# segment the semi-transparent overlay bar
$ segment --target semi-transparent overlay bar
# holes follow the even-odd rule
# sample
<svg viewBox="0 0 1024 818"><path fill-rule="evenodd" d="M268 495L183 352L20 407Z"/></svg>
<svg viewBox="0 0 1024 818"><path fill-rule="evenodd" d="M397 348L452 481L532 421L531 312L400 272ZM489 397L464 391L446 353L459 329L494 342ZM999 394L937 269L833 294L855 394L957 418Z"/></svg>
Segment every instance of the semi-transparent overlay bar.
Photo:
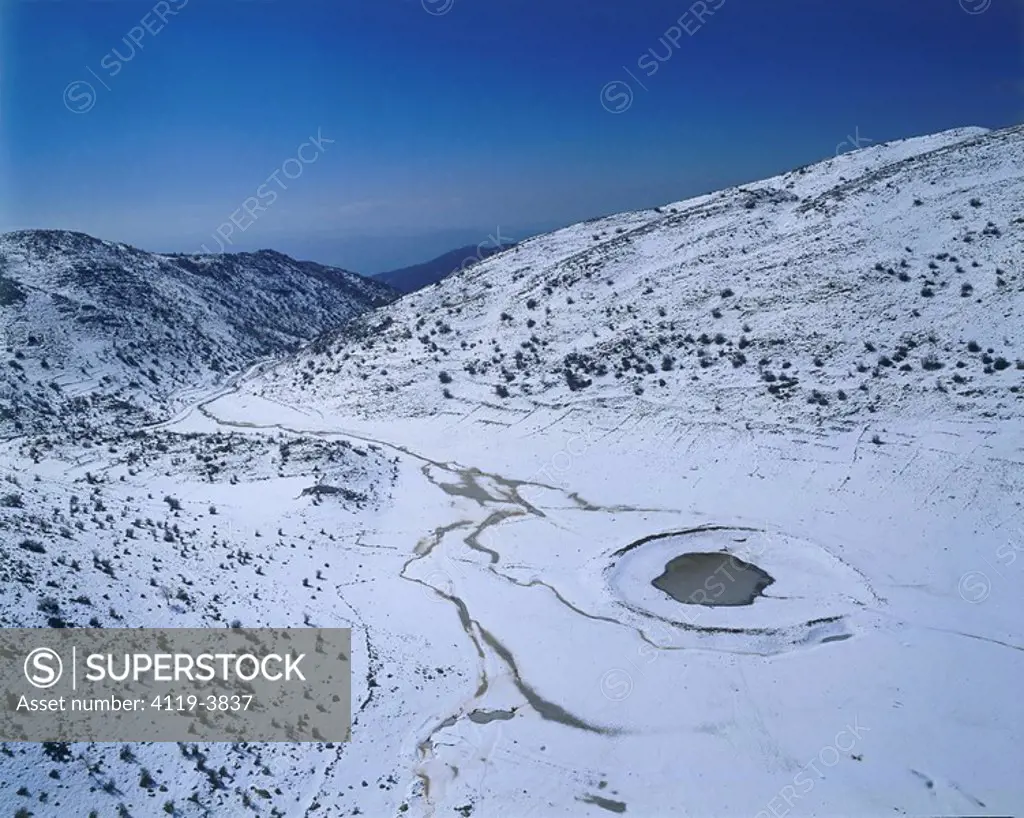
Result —
<svg viewBox="0 0 1024 818"><path fill-rule="evenodd" d="M0 741L61 742L88 741L184 741L333 742L351 739L351 629L330 628L132 629L73 629L0 629Z"/></svg>

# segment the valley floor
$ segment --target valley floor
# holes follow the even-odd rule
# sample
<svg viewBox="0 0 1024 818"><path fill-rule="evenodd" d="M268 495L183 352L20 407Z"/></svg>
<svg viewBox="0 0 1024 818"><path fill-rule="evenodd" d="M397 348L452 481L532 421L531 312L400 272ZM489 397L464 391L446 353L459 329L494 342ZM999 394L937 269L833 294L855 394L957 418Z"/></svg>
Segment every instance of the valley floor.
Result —
<svg viewBox="0 0 1024 818"><path fill-rule="evenodd" d="M0 759L0 803L65 816L68 803L93 805L104 816L122 803L131 815L212 814L451 816L918 814L1013 814L1024 809L1018 766L1024 715L1018 684L1024 673L1020 584L1024 577L1024 429L966 420L795 428L686 416L639 402L516 413L484 405L420 420L363 423L224 389L153 433L199 445L231 433L269 451L300 437L308 447L350 444L367 463L366 486L390 473L391 488L345 508L303 493L314 469L286 459L268 470L255 455L230 482L155 463L132 469L105 450L70 462L50 453L34 463L12 442L3 456L21 483L40 473L46 502L84 495L102 472L105 506L127 517L165 514L164 493L181 501L184 535L118 555L113 572L93 571L92 602L107 593L124 625L352 626L354 738L348 745L200 745L202 761L188 747L75 745L60 764L13 744ZM758 565L776 580L752 606L680 605L649 584L679 550L724 550ZM5 624L36 624L19 613L48 574L39 566L34 582L4 592ZM87 528L70 534L86 563L105 534ZM138 784L144 767L162 790Z"/></svg>

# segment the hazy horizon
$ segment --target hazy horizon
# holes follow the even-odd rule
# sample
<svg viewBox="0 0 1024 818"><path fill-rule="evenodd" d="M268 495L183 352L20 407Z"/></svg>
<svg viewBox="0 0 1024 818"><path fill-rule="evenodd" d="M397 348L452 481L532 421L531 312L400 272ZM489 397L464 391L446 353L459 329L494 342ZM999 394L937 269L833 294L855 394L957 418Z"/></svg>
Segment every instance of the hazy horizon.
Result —
<svg viewBox="0 0 1024 818"><path fill-rule="evenodd" d="M864 0L856 6L789 0L767 6L742 0L677 3L658 0L640 8L533 0L502 0L484 5L452 0L401 0L352 9L317 0L296 3L180 0L67 3L13 0L2 7L4 71L0 80L0 232L24 228L71 229L161 252L240 251L266 248L370 274L414 264L502 231L516 239L602 215L653 206L778 173L860 146L966 126L1003 127L1021 120L1021 0L953 0L937 3Z"/></svg>

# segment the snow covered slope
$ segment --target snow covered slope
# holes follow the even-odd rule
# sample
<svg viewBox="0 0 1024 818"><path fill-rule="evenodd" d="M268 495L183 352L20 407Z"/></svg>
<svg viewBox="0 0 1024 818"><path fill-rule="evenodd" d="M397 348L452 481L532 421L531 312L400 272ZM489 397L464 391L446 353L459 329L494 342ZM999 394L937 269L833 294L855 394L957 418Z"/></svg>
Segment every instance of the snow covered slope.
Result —
<svg viewBox="0 0 1024 818"><path fill-rule="evenodd" d="M1024 318L1022 314L1024 227L1024 130L1016 128L994 133L967 129L868 148L784 175L651 210L616 215L541 236L359 320L361 331L319 340L291 364L268 376L267 394L301 391L341 411L359 414L456 412L481 401L519 412L539 406L639 399L708 413L724 408L791 418L853 417L865 414L1019 417L1024 403Z"/></svg>
<svg viewBox="0 0 1024 818"><path fill-rule="evenodd" d="M158 255L73 232L40 230L0 235L0 328L6 353L0 373L0 435L26 429L84 427L97 419L96 410L137 420L173 411L180 393L226 378L261 357L289 349L363 311L391 300L396 294L386 286L342 270L291 259L275 252L198 256Z"/></svg>

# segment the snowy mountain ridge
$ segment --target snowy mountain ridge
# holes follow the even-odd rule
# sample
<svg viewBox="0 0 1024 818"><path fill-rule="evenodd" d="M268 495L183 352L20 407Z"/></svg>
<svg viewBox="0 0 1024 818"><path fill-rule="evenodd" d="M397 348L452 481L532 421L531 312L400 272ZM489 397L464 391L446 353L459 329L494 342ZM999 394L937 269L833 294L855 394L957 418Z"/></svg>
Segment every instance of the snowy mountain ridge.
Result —
<svg viewBox="0 0 1024 818"><path fill-rule="evenodd" d="M594 220L522 242L510 251L361 318L338 339L319 338L292 364L283 364L247 388L273 394L299 390L330 409L365 415L459 413L481 402L519 414L543 405L633 400L713 412L726 401L746 416L768 411L792 418L851 418L862 414L1019 416L1022 406L1024 274L1018 264L1024 242L1024 214L1019 193L1024 175L1024 128L992 132L972 128L874 146L768 179L656 208Z"/></svg>
<svg viewBox="0 0 1024 818"><path fill-rule="evenodd" d="M0 377L0 435L27 429L54 429L89 425L97 412L139 423L173 414L179 394L219 382L271 354L293 349L319 333L398 295L389 287L343 270L308 262L298 262L273 251L227 255L161 255L71 232L33 229L0 236L0 318L7 355Z"/></svg>

